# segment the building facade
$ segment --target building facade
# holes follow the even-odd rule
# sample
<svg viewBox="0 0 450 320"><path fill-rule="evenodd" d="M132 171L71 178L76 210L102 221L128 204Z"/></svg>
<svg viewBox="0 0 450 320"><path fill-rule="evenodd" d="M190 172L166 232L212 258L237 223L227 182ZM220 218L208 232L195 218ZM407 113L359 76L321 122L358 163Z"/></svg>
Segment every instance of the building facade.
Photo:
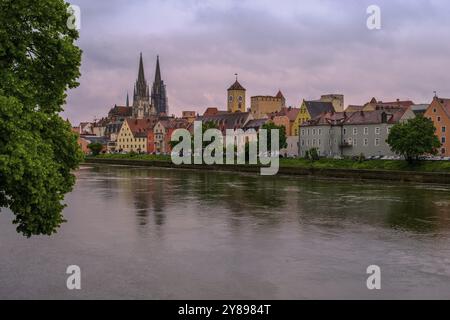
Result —
<svg viewBox="0 0 450 320"><path fill-rule="evenodd" d="M450 99L446 99L437 97L435 97L423 115L431 120L432 120L436 129L436 135L441 143L440 154L442 156L450 157L450 136L449 132L450 128Z"/></svg>
<svg viewBox="0 0 450 320"><path fill-rule="evenodd" d="M168 118L170 119L161 120L157 122L152 130L148 132L148 153L165 154L170 154L172 149L171 142L172 133L178 129L188 129L191 125L191 123L185 119Z"/></svg>
<svg viewBox="0 0 450 320"><path fill-rule="evenodd" d="M254 119L259 119L266 118L269 114L273 113L280 112L283 107L285 107L285 99L280 90L276 96L255 96L251 97L251 105L250 109Z"/></svg>
<svg viewBox="0 0 450 320"><path fill-rule="evenodd" d="M130 152L147 153L147 131L152 130L157 118L153 118L135 119L130 118L124 121L119 132L117 136L116 143L116 150L120 152Z"/></svg>
<svg viewBox="0 0 450 320"><path fill-rule="evenodd" d="M343 112L340 113L332 112L325 113L302 125L300 130L299 155L303 158L309 149L316 149L321 157L332 157L355 156L364 155L365 157L378 156L395 156L395 154L390 148L386 141L393 125L400 122L406 121L415 117L414 111L408 109L393 109L389 111L383 110L377 110L365 112L363 111L351 113Z"/></svg>
<svg viewBox="0 0 450 320"><path fill-rule="evenodd" d="M238 82L237 75L236 77L236 81L228 88L227 93L227 111L232 113L237 112L246 112L246 89Z"/></svg>
<svg viewBox="0 0 450 320"><path fill-rule="evenodd" d="M313 119L322 113L331 112L335 112L334 108L332 103L328 101L324 102L319 100L309 101L303 100L302 105L301 103L300 110L298 116L298 125L300 126L305 123L312 119Z"/></svg>

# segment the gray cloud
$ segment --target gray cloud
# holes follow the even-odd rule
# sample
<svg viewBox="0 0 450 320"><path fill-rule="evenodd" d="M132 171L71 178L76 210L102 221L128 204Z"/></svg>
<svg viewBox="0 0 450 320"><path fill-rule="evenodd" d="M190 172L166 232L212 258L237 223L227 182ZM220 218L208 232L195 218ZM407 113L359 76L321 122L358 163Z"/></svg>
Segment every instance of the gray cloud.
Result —
<svg viewBox="0 0 450 320"><path fill-rule="evenodd" d="M139 51L143 52L147 81L152 82L156 54L160 55L163 77L167 85L171 112L178 114L183 110L203 111L208 106L224 107L226 100L226 89L233 81L235 72L239 73L240 82L247 88L248 101L251 95L274 94L279 88L284 92L289 104L298 106L302 99L316 98L321 94L333 92L345 93L347 103L363 103L373 96L386 100L409 98L417 102L428 102L434 89L444 96L450 96L450 89L446 84L450 83L449 62L450 44L447 40L450 35L450 23L445 15L450 6L446 1L358 1L354 0L338 1L266 1L262 0L232 1L185 1L72 1L82 9L82 27L79 45L84 50L80 87L70 92L65 114L74 123L106 114L111 106L124 103L127 89L131 93L136 76ZM366 7L378 3L382 10L382 31L369 31L366 27Z"/></svg>

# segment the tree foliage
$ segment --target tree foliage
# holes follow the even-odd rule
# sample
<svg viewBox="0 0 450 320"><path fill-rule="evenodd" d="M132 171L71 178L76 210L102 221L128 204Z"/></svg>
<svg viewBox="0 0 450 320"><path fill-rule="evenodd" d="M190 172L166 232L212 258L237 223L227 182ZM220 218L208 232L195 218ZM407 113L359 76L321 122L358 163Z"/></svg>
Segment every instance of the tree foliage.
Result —
<svg viewBox="0 0 450 320"><path fill-rule="evenodd" d="M271 150L271 131L274 130L279 130L279 149L283 149L287 147L286 128L283 126L278 126L271 122L268 122L262 126L262 129L266 129L267 131L267 146L268 150Z"/></svg>
<svg viewBox="0 0 450 320"><path fill-rule="evenodd" d="M393 151L398 154L405 157L408 162L411 162L418 159L419 156L427 154L436 154L438 148L442 145L435 133L436 130L432 121L429 119L422 116L418 116L415 118L411 119L406 122L394 125L391 129L387 141Z"/></svg>
<svg viewBox="0 0 450 320"><path fill-rule="evenodd" d="M72 189L75 179L71 171L76 168L82 159L82 154L77 142L77 135L72 133L70 124L62 119L59 115L66 98L66 90L77 86L81 56L81 51L74 43L78 36L77 30L70 30L67 26L69 15L67 11L68 5L62 0L0 0L0 80L0 207L9 207L15 216L14 222L17 226L17 231L28 237L41 234L48 235L54 233L64 220L62 215L64 195Z"/></svg>
<svg viewBox="0 0 450 320"><path fill-rule="evenodd" d="M91 143L87 146L91 151L94 156L95 156L99 155L103 148L103 146L102 144L97 142L98 143Z"/></svg>

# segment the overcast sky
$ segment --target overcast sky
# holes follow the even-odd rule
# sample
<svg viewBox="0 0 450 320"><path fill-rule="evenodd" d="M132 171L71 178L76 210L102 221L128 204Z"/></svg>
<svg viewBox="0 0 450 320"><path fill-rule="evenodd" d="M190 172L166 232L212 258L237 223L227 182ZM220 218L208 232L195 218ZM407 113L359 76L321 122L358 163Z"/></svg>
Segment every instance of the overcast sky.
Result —
<svg viewBox="0 0 450 320"><path fill-rule="evenodd" d="M133 85L137 77L139 52L143 53L145 74L149 84L153 83L156 55L160 55L162 77L167 87L170 112L180 116L182 110L202 111L209 106L226 107L226 90L233 82L235 73L239 73L239 81L247 90L247 105L252 95L273 95L281 88L289 105L298 106L303 99L315 99L326 93L341 93L345 95L345 104L363 104L373 96L381 100L410 99L417 103L431 102L434 90L441 96L450 98L450 2L446 0L308 0L165 0L73 0L81 9L81 29L78 44L83 50L80 86L70 91L64 116L69 118L74 124L104 116L114 104L124 105L128 90L131 104ZM366 25L368 5L377 4L381 9L381 30L369 30Z"/></svg>

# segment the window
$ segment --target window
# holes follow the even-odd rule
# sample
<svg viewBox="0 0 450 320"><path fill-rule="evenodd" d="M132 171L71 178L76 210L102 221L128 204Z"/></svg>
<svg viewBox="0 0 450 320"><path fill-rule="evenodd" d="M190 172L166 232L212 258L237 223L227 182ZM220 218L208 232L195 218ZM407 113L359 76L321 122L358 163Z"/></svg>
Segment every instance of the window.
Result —
<svg viewBox="0 0 450 320"><path fill-rule="evenodd" d="M366 146L368 146L368 140L366 137L363 141L363 145Z"/></svg>
<svg viewBox="0 0 450 320"><path fill-rule="evenodd" d="M446 128L444 125L441 129L441 130L444 134L446 132Z"/></svg>
<svg viewBox="0 0 450 320"><path fill-rule="evenodd" d="M381 128L377 127L375 129L375 134L379 135L380 133L380 129Z"/></svg>
<svg viewBox="0 0 450 320"><path fill-rule="evenodd" d="M233 96L229 96L229 101L232 102L233 100Z"/></svg>
<svg viewBox="0 0 450 320"><path fill-rule="evenodd" d="M305 130L303 129L302 128L301 133L302 136L305 135Z"/></svg>
<svg viewBox="0 0 450 320"><path fill-rule="evenodd" d="M239 100L241 103L243 99L242 96L239 96L238 100Z"/></svg>
<svg viewBox="0 0 450 320"><path fill-rule="evenodd" d="M442 137L441 140L441 141L443 144L446 143L446 137Z"/></svg>
<svg viewBox="0 0 450 320"><path fill-rule="evenodd" d="M346 131L347 131L345 127L343 130L343 134L346 135Z"/></svg>
<svg viewBox="0 0 450 320"><path fill-rule="evenodd" d="M436 108L434 108L433 111L433 113L436 113Z"/></svg>
<svg viewBox="0 0 450 320"><path fill-rule="evenodd" d="M353 144L352 138L348 138L348 144L351 145Z"/></svg>
<svg viewBox="0 0 450 320"><path fill-rule="evenodd" d="M445 154L446 153L446 149L444 148L442 148L441 151L442 154Z"/></svg>
<svg viewBox="0 0 450 320"><path fill-rule="evenodd" d="M316 129L312 129L312 134L315 135L316 135Z"/></svg>
<svg viewBox="0 0 450 320"><path fill-rule="evenodd" d="M301 146L304 146L305 145L305 141L303 140L301 140Z"/></svg>
<svg viewBox="0 0 450 320"><path fill-rule="evenodd" d="M321 139L318 139L318 146L321 146Z"/></svg>
<svg viewBox="0 0 450 320"><path fill-rule="evenodd" d="M369 131L369 129L370 128L366 127L364 129L364 135L368 135Z"/></svg>
<svg viewBox="0 0 450 320"><path fill-rule="evenodd" d="M357 146L357 139L355 139L357 138L353 139L353 146Z"/></svg>
<svg viewBox="0 0 450 320"><path fill-rule="evenodd" d="M315 146L316 144L316 139L313 139L312 145Z"/></svg>
<svg viewBox="0 0 450 320"><path fill-rule="evenodd" d="M438 123L439 122L441 121L441 117L439 115L437 118Z"/></svg>
<svg viewBox="0 0 450 320"><path fill-rule="evenodd" d="M358 133L358 132L357 128L353 128L353 135L357 135Z"/></svg>
<svg viewBox="0 0 450 320"><path fill-rule="evenodd" d="M322 134L322 130L320 129L318 129L318 135L321 135Z"/></svg>
<svg viewBox="0 0 450 320"><path fill-rule="evenodd" d="M379 146L380 144L380 140L381 139L377 138L375 140L375 146Z"/></svg>
<svg viewBox="0 0 450 320"><path fill-rule="evenodd" d="M307 129L307 135L311 134L310 133L309 129Z"/></svg>
<svg viewBox="0 0 450 320"><path fill-rule="evenodd" d="M309 140L306 140L306 145L309 146Z"/></svg>

